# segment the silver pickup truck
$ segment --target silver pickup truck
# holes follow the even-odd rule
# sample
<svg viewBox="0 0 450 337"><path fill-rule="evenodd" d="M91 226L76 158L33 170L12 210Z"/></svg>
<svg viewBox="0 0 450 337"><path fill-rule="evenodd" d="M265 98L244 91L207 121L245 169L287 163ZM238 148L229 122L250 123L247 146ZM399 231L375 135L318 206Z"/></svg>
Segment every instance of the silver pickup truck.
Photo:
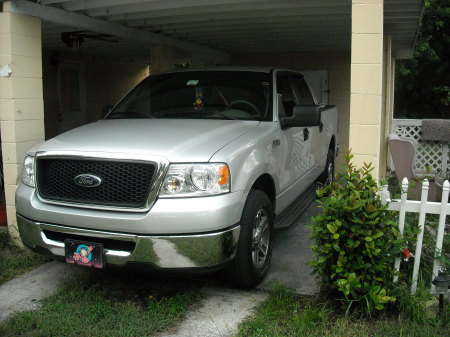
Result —
<svg viewBox="0 0 450 337"><path fill-rule="evenodd" d="M223 269L226 276L238 285L250 287L259 283L269 269L272 250L274 220L317 180L327 181L333 178L334 161L338 148L336 107L319 105L301 73L278 69L228 68L212 68L174 71L150 76L142 82L114 107L102 120L64 133L30 150L23 163L22 180L16 194L17 221L23 243L38 253L71 263L100 268L109 266L140 267L186 272Z"/></svg>

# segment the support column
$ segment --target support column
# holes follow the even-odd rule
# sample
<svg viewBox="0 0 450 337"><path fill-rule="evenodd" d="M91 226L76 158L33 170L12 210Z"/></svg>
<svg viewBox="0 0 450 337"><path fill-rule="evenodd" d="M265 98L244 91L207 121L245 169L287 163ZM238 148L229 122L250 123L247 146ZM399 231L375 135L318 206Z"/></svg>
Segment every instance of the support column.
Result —
<svg viewBox="0 0 450 337"><path fill-rule="evenodd" d="M381 152L380 157L380 176L385 179L387 170L390 157L387 141L389 133L390 135L393 116L393 101L394 87L395 61L392 57L392 40L391 36L384 35L383 69L384 67L383 76L383 93L382 126L382 130L380 140L380 148Z"/></svg>
<svg viewBox="0 0 450 337"><path fill-rule="evenodd" d="M353 161L355 165L360 166L365 162L371 162L374 168L373 175L378 179L380 172L380 149L382 102L383 47L383 0L352 0L351 69L350 127L349 132L349 146L355 156Z"/></svg>
<svg viewBox="0 0 450 337"><path fill-rule="evenodd" d="M151 61L150 70L151 74L158 73L174 69L174 66L176 62L176 57L174 48L166 45L151 45Z"/></svg>
<svg viewBox="0 0 450 337"><path fill-rule="evenodd" d="M22 162L28 150L44 140L44 121L42 75L41 24L41 19L34 17L8 12L10 3L4 1L3 6L4 12L0 12L0 74L0 110L2 151L8 224L8 228L12 238L18 243L20 242L16 219L15 200L15 193L17 186L21 179L21 172Z"/></svg>

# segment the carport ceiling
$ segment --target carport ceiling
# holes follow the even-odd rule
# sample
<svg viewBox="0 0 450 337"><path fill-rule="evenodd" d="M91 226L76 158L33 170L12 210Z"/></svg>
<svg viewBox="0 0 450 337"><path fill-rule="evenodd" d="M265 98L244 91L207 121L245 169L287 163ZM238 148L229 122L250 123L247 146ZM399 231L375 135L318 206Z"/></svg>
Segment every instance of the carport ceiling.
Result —
<svg viewBox="0 0 450 337"><path fill-rule="evenodd" d="M351 0L152 0L37 0L42 5L54 7L100 20L192 43L228 53L251 52L301 51L328 50L350 50L351 38ZM385 32L391 34L396 48L411 51L414 43L423 6L423 0L385 0L384 11ZM148 45L132 38L120 37L118 43L87 39L79 51L111 54L113 52L131 54L148 53ZM76 25L66 26L48 20L43 22L43 48L57 50L67 48L60 39L61 32L79 30L84 28ZM98 29L99 34L105 32Z"/></svg>

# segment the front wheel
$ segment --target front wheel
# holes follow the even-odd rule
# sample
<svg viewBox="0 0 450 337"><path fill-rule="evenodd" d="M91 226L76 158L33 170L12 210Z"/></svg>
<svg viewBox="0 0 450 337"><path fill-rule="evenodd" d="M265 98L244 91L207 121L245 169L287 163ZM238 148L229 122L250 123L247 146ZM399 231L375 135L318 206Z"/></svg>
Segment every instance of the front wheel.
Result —
<svg viewBox="0 0 450 337"><path fill-rule="evenodd" d="M272 205L268 197L264 192L257 190L251 190L248 196L241 218L241 231L235 258L224 270L225 276L228 280L237 285L242 287L249 288L256 286L263 278L267 273L270 263L272 252L273 226L274 218Z"/></svg>

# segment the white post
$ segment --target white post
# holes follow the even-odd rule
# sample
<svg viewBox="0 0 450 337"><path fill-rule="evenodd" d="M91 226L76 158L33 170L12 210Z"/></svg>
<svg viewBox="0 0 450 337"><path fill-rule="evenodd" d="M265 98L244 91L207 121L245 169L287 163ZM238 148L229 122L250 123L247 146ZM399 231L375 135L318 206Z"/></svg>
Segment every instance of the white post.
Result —
<svg viewBox="0 0 450 337"><path fill-rule="evenodd" d="M383 206L384 205L386 204L388 199L390 199L390 194L388 190L388 186L389 185L385 184L381 186L383 187L379 193Z"/></svg>
<svg viewBox="0 0 450 337"><path fill-rule="evenodd" d="M440 214L436 242L436 246L433 267L432 280L438 275L440 267L440 262L438 258L436 258L442 254L442 247L444 234L445 224L445 220L447 212L447 206L450 188L450 184L448 180L445 180L443 186L443 192L442 194ZM431 284L431 293L435 293L435 286Z"/></svg>
<svg viewBox="0 0 450 337"><path fill-rule="evenodd" d="M405 220L406 206L407 197L408 185L408 180L405 176L402 181L402 190L400 207L399 218L399 229L401 236L403 236ZM399 271L400 267L400 261L401 261L400 257L397 257L395 261L395 266L396 271ZM398 281L398 277L396 274L393 281L396 282Z"/></svg>
<svg viewBox="0 0 450 337"><path fill-rule="evenodd" d="M419 228L419 232L417 236L417 240L416 244L415 253L414 265L412 277L411 294L415 295L417 288L417 283L418 275L420 264L422 248L424 232L424 226L426 213L427 199L428 199L429 183L427 179L425 179L422 185L421 201L420 208L419 222L418 224Z"/></svg>

